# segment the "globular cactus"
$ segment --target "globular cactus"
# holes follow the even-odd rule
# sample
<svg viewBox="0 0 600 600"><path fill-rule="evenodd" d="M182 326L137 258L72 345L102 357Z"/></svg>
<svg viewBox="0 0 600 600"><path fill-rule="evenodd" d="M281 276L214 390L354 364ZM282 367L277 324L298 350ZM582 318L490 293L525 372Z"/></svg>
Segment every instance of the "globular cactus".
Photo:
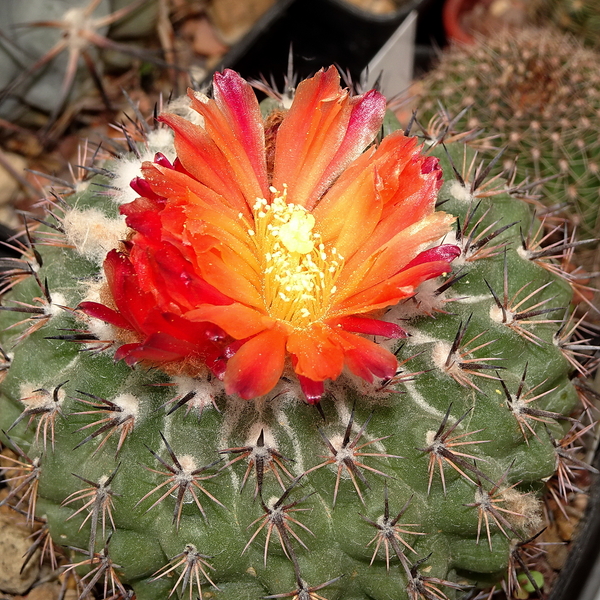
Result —
<svg viewBox="0 0 600 600"><path fill-rule="evenodd" d="M544 26L550 22L563 31L572 34L585 44L593 47L600 48L600 5L594 0L535 0L530 7L532 21Z"/></svg>
<svg viewBox="0 0 600 600"><path fill-rule="evenodd" d="M93 177L77 182L69 194L53 194L41 226L24 241L24 258L7 265L1 411L2 441L13 453L5 474L12 487L6 501L42 523L39 540L49 535L68 558L67 573L78 573L82 599L97 583L107 596L159 600L172 596L239 600L265 598L426 600L457 597L472 585L492 585L511 567L508 588L515 587L515 556L541 526L540 497L546 480L567 462L582 426L571 417L581 391L572 375L587 350L572 340L571 289L540 245L543 229L526 204L497 181L490 182L465 145L406 137L385 114L385 99L375 90L356 97L339 87L339 74L332 67L299 84L290 110L279 107L263 119L250 86L231 70L215 76L212 99L198 92L167 114L137 142L128 137L131 153L88 167ZM562 469L563 494L571 483Z"/></svg>
<svg viewBox="0 0 600 600"><path fill-rule="evenodd" d="M480 39L473 45L452 47L443 53L438 66L424 78L419 95L419 118L425 122L436 115L441 104L450 117L462 116L452 124L458 129L481 128L488 140L488 144L478 143L483 157L490 159L501 149L505 150L493 173L513 171L517 182L543 182L537 188L547 206L557 211L568 205L565 211L580 228L581 234L596 236L600 226L598 209L600 182L600 145L594 131L598 128L600 111L600 62L597 52L583 48L571 37L547 28L493 35Z"/></svg>

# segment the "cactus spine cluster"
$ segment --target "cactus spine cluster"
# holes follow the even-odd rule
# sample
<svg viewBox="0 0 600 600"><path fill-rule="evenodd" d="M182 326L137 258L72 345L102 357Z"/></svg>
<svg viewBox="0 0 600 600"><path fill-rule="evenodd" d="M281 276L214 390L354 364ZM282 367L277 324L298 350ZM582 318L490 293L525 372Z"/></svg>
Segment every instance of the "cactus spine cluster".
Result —
<svg viewBox="0 0 600 600"><path fill-rule="evenodd" d="M571 418L582 391L572 373L585 370L578 360L579 351L570 304L573 292L550 255L540 248L545 229L514 190L488 175L464 144L423 136L430 156L439 158L444 178L437 202L457 220L444 241L459 248L452 272L422 284L416 295L387 311L386 321L401 324L409 336L401 342L378 338L397 355L399 368L395 376L368 384L347 372L330 385L317 407L306 404L296 384L286 376L267 396L248 401L224 393L222 382L211 376L194 377L114 360L115 336L110 326L77 310L82 302L102 296L104 254L129 237L115 198L134 197L126 189L143 159L173 154L171 133L161 126L153 130L139 124L145 139L128 141L133 152L92 165L85 176L62 194L51 193L41 227L23 239L23 259L10 262L3 305L3 375L0 420L3 444L13 451L4 475L12 487L6 501L41 525L40 538L50 535L68 574L78 578L82 600L96 585L106 597L160 600L170 596L232 600L288 597L300 600L426 600L457 597L471 586L489 586L514 570L517 553L541 527L540 496L546 482L566 460L583 425ZM510 590L517 585L513 574L504 581ZM570 489L563 471L560 490ZM383 129L398 128L388 119Z"/></svg>
<svg viewBox="0 0 600 600"><path fill-rule="evenodd" d="M0 116L11 121L37 124L41 121L49 129L57 119L66 123L57 123L57 129L64 130L69 119L83 108L82 97L90 94L93 82L103 103L110 108L109 94L103 83L103 72L106 67L120 69L131 62L130 55L154 63L157 59L150 52L124 42L148 37L156 27L158 3L152 0L90 0L85 4L77 0L62 0L49 4L35 0L27 3L8 1L0 5ZM41 116L50 114L50 122Z"/></svg>
<svg viewBox="0 0 600 600"><path fill-rule="evenodd" d="M538 189L544 202L554 210L566 209L584 234L595 236L599 230L598 211L600 172L598 139L594 132L598 127L600 104L600 70L597 52L583 48L572 38L547 28L526 30L481 38L473 45L452 47L443 54L437 67L424 78L420 94L419 117L424 121L436 114L441 104L451 118L462 115L454 124L458 129L481 128L488 142L477 145L489 160L501 149L506 149L495 168L496 174L506 168L508 175L513 170L516 182L543 181Z"/></svg>

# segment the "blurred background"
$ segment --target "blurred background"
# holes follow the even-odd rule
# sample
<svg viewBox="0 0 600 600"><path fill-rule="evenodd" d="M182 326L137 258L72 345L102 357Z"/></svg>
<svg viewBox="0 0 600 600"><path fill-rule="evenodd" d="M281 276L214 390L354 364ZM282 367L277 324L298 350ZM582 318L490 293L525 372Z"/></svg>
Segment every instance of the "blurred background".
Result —
<svg viewBox="0 0 600 600"><path fill-rule="evenodd" d="M476 109L455 127L481 125L492 139L496 134L493 125L507 120L504 115L478 115L477 96L463 91L474 85L485 99L489 87L505 108L526 113L523 128L542 121L535 113L545 107L530 101L548 96L548 91L575 85L565 97L576 98L597 84L597 69L591 76L583 65L577 75L591 79L591 85L565 81L565 61L572 61L572 51L564 52L552 64L524 65L519 50L505 58L509 68L483 81L477 65L462 74L444 65L445 56L456 48L467 49L472 65L486 60L474 58L478 47L492 47L504 30L515 36L534 27L545 32L530 44L538 48L549 35L568 35L553 42L555 48L577 46L594 53L600 34L600 2L593 0L27 0L1 0L0 5L0 222L17 227L21 219L15 210L29 210L43 183L36 171L66 177L69 164L76 164L80 140L88 139L97 144L101 138L117 134L111 124L132 118L132 107L149 116L160 101L186 93L187 87L208 88L213 71L226 67L235 69L267 93L293 86L292 75L304 78L324 66L336 63L355 92L377 86L388 98L401 121L406 122L416 107L423 122L443 107L451 118L470 104ZM590 188L597 182L595 154L582 156L580 148L570 180L562 167L560 192L552 190L554 203L575 202L580 188ZM520 99L504 98L498 88L512 80L512 68L532 73L537 85L548 85L546 92L530 89L533 82L524 82ZM525 176L543 177L531 140L523 141L518 130L513 135L514 156L534 152ZM597 99L586 99L589 110L565 114L572 128L580 117L597 119ZM596 221L581 207L576 208L585 229L597 230ZM440 69L446 69L437 85L425 76ZM582 163L593 177L579 185ZM580 145L597 147L597 142L579 138ZM460 98L452 97L452 88L460 92ZM496 149L503 145L502 140L489 146ZM596 54L582 62L595 62Z"/></svg>

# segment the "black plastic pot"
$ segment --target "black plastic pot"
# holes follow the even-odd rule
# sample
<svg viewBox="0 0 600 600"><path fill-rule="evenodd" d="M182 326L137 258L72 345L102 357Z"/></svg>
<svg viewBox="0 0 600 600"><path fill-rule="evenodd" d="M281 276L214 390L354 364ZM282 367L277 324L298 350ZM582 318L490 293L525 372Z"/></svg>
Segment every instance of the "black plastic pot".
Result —
<svg viewBox="0 0 600 600"><path fill-rule="evenodd" d="M575 541L558 579L550 595L548 600L600 600L600 476L595 475L589 493L589 500L585 515L579 526ZM600 470L600 447L596 451L593 466Z"/></svg>
<svg viewBox="0 0 600 600"><path fill-rule="evenodd" d="M421 15L434 4L440 4L439 0L404 0L394 12L383 15L369 13L341 0L280 0L223 59L216 70L226 67L236 70L245 78L272 77L280 87L283 83L283 76L287 72L289 51L292 47L294 72L301 78L308 77L322 67L334 64L351 75L353 80L359 80L361 73L378 51L402 23L409 13L415 10ZM419 52L419 56L429 53Z"/></svg>
<svg viewBox="0 0 600 600"><path fill-rule="evenodd" d="M9 227L0 222L0 260L4 258L19 258L22 254L14 247L15 241L19 242L23 242L23 235L19 238L17 233Z"/></svg>

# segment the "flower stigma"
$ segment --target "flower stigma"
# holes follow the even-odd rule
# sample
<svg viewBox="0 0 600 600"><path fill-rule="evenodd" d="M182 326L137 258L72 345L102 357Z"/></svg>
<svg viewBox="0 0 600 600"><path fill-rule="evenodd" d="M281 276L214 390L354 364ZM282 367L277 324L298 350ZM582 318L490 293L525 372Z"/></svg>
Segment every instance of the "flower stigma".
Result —
<svg viewBox="0 0 600 600"><path fill-rule="evenodd" d="M273 198L270 203L265 199L258 197L253 207L255 229L249 229L248 233L254 243L261 262L263 282L263 296L267 313L273 318L286 322L298 329L302 329L325 316L337 289L335 282L343 266L344 260L334 247L327 250L319 233L314 231L315 217L301 205L287 202L287 188L285 184L282 193L272 187Z"/></svg>

